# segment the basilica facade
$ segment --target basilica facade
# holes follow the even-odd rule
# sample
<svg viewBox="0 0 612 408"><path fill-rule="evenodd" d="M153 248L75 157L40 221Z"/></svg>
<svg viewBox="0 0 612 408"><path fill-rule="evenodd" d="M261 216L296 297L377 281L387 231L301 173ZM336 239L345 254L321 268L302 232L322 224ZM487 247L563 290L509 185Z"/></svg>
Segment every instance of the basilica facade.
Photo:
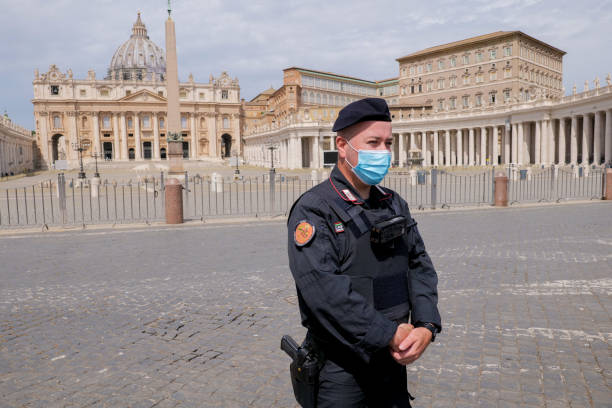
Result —
<svg viewBox="0 0 612 408"><path fill-rule="evenodd" d="M166 126L167 94L165 78L166 66L164 51L149 39L146 28L139 13L129 39L117 49L103 78L97 78L95 71L89 71L86 78L75 78L71 70L63 72L52 64L44 74L36 70L33 83L34 93L33 101L36 131L37 161L42 168L76 168L78 164L80 147L85 162L90 161L96 156L107 161L129 161L164 160L167 156ZM190 73L187 82L179 83L180 112L184 159L217 161L242 152L240 87L238 80L224 72L216 77L210 75L208 82L197 82Z"/></svg>

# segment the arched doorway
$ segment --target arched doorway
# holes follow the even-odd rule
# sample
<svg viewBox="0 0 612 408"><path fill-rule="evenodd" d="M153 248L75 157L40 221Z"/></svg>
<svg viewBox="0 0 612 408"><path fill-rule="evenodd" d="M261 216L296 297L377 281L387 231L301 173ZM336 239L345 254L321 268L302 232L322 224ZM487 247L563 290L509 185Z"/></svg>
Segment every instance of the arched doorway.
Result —
<svg viewBox="0 0 612 408"><path fill-rule="evenodd" d="M168 159L167 158L166 148L161 148L160 151L160 158L166 160L164 159Z"/></svg>
<svg viewBox="0 0 612 408"><path fill-rule="evenodd" d="M144 159L146 159L150 160L152 157L152 149L151 142L143 142L143 155Z"/></svg>
<svg viewBox="0 0 612 408"><path fill-rule="evenodd" d="M113 147L112 142L105 142L103 143L104 159L107 160L112 160L113 158Z"/></svg>
<svg viewBox="0 0 612 408"><path fill-rule="evenodd" d="M135 150L134 148L130 148L128 151L128 156L129 160L134 160L135 158Z"/></svg>
<svg viewBox="0 0 612 408"><path fill-rule="evenodd" d="M231 146L232 140L231 135L227 134L223 134L221 138L222 138L222 149L221 153L222 157L230 157L231 155Z"/></svg>
<svg viewBox="0 0 612 408"><path fill-rule="evenodd" d="M189 159L189 142L184 141L182 142L183 154L183 159Z"/></svg>
<svg viewBox="0 0 612 408"><path fill-rule="evenodd" d="M65 139L65 136L60 134L55 134L52 138L52 162L59 160L65 160L67 159Z"/></svg>

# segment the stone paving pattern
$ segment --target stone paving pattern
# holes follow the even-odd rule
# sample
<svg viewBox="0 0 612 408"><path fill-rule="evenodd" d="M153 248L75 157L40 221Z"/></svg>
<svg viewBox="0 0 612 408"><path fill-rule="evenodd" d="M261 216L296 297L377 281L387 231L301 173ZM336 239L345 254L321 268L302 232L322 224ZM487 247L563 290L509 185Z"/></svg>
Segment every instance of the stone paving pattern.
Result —
<svg viewBox="0 0 612 408"><path fill-rule="evenodd" d="M279 348L281 334L302 338L293 282L288 271L284 222L261 222L190 227L107 230L0 236L0 407L295 407L288 375L289 359ZM440 307L445 329L420 360L408 367L408 380L415 407L612 407L612 321L612 203L600 202L591 204L547 205L538 207L414 213L440 277Z"/></svg>

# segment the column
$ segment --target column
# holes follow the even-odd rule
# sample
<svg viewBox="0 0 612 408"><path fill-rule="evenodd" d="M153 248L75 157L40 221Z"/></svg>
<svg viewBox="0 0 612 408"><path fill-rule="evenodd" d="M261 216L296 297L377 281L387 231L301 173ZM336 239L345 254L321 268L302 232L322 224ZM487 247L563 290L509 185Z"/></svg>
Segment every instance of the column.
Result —
<svg viewBox="0 0 612 408"><path fill-rule="evenodd" d="M320 156L320 150L319 137L315 136L311 139L313 139L312 144L313 145L312 154L313 163L315 168L319 168L321 167Z"/></svg>
<svg viewBox="0 0 612 408"><path fill-rule="evenodd" d="M556 148L553 122L552 118L546 121L548 139L547 154L548 155L547 164L550 165L555 162L555 152Z"/></svg>
<svg viewBox="0 0 612 408"><path fill-rule="evenodd" d="M457 166L462 166L463 164L463 143L462 145L463 139L463 129L458 129L457 132L457 140L456 144L457 148Z"/></svg>
<svg viewBox="0 0 612 408"><path fill-rule="evenodd" d="M238 155L241 156L242 154L241 133L240 124L240 115L238 114L232 114L232 122L233 130L235 141L235 147ZM300 150L301 148L301 143L300 145ZM300 159L300 164L301 162L301 157ZM301 169L301 164L300 167Z"/></svg>
<svg viewBox="0 0 612 408"><path fill-rule="evenodd" d="M518 126L517 122L512 124L511 135L511 163L517 164L518 160L518 151L517 147L518 141Z"/></svg>
<svg viewBox="0 0 612 408"><path fill-rule="evenodd" d="M593 163L598 166L601 162L601 136L602 126L603 112L599 111L595 113L595 126L594 133L593 156L594 156Z"/></svg>
<svg viewBox="0 0 612 408"><path fill-rule="evenodd" d="M159 124L159 118L157 112L154 112L152 116L153 124L153 157L156 161L161 159L160 152L160 147Z"/></svg>
<svg viewBox="0 0 612 408"><path fill-rule="evenodd" d="M41 158L49 167L52 162L52 154L49 143L48 124L48 112L39 112L39 125L41 149ZM42 165L45 163L39 163Z"/></svg>
<svg viewBox="0 0 612 408"><path fill-rule="evenodd" d="M114 113L112 116L113 120L113 135L114 139L112 153L112 159L115 161L119 160L120 156L120 140L119 135L120 131L119 124L119 118L118 114Z"/></svg>
<svg viewBox="0 0 612 408"><path fill-rule="evenodd" d="M570 163L575 166L578 162L578 131L578 116L574 115L571 119L570 142Z"/></svg>
<svg viewBox="0 0 612 408"><path fill-rule="evenodd" d="M98 154L102 152L100 141L99 117L99 116L97 112L93 112L92 114L93 132L94 142L92 151L98 153Z"/></svg>
<svg viewBox="0 0 612 408"><path fill-rule="evenodd" d="M439 146L438 135L438 131L434 131L433 136L433 165L438 167L439 163Z"/></svg>
<svg viewBox="0 0 612 408"><path fill-rule="evenodd" d="M559 118L559 142L558 155L559 157L558 164L563 165L566 163L566 135L565 118Z"/></svg>
<svg viewBox="0 0 612 408"><path fill-rule="evenodd" d="M498 147L498 127L493 125L492 130L492 156L491 163L494 167L498 165L498 154L499 156Z"/></svg>
<svg viewBox="0 0 612 408"><path fill-rule="evenodd" d="M416 136L415 132L410 132L409 134L408 132L409 138L409 150L415 150L416 146L416 142L415 140Z"/></svg>
<svg viewBox="0 0 612 408"><path fill-rule="evenodd" d="M606 110L605 137L605 164L612 164L612 110Z"/></svg>
<svg viewBox="0 0 612 408"><path fill-rule="evenodd" d="M404 149L405 149L404 144L404 134L400 133L399 134L399 149L398 153L399 157L399 167L403 167L405 162L405 159L406 155Z"/></svg>
<svg viewBox="0 0 612 408"><path fill-rule="evenodd" d="M72 147L79 142L77 124L77 112L68 112L69 119L70 133L70 138L68 146L66 147L67 151L67 158L74 160L78 160L78 152Z"/></svg>
<svg viewBox="0 0 612 408"><path fill-rule="evenodd" d="M524 149L525 148L524 143L524 139L523 135L524 129L524 123L519 123L518 125L517 146L517 163L520 165L524 164L523 163Z"/></svg>
<svg viewBox="0 0 612 408"><path fill-rule="evenodd" d="M485 127L481 127L480 130L481 134L480 135L480 163L483 167L484 166L488 163L486 162L487 156L487 128Z"/></svg>
<svg viewBox="0 0 612 408"><path fill-rule="evenodd" d="M425 132L421 132L421 156L423 160L423 165L427 167L430 163L429 162L429 156L427 153L427 133Z"/></svg>
<svg viewBox="0 0 612 408"><path fill-rule="evenodd" d="M582 156L581 165L588 165L589 161L589 139L592 132L592 128L591 119L589 114L585 114L583 117L582 145Z"/></svg>
<svg viewBox="0 0 612 408"><path fill-rule="evenodd" d="M206 121L208 130L209 144L209 157L217 157L217 152L216 119L216 114L211 112L206 114L207 118Z"/></svg>
<svg viewBox="0 0 612 408"><path fill-rule="evenodd" d="M469 137L468 141L469 151L469 163L470 167L475 165L474 148L474 128L469 128Z"/></svg>
<svg viewBox="0 0 612 408"><path fill-rule="evenodd" d="M135 148L135 160L141 160L142 158L142 147L140 129L140 120L138 112L134 113L134 117L133 121L134 125Z"/></svg>
<svg viewBox="0 0 612 408"><path fill-rule="evenodd" d="M190 155L190 159L195 160L198 158L197 145L196 121L195 113L191 113L189 114L190 118L190 140L191 138L190 145L189 153Z"/></svg>
<svg viewBox="0 0 612 408"><path fill-rule="evenodd" d="M451 151L450 134L450 130L445 130L445 140L444 159L444 163L447 167L451 165Z"/></svg>
<svg viewBox="0 0 612 408"><path fill-rule="evenodd" d="M126 161L129 159L128 152L127 133L126 118L125 113L121 112L121 117L121 159Z"/></svg>
<svg viewBox="0 0 612 408"><path fill-rule="evenodd" d="M541 121L536 121L535 124L535 136L534 147L535 153L534 162L537 166L538 165L542 163L541 156L542 158L541 151Z"/></svg>

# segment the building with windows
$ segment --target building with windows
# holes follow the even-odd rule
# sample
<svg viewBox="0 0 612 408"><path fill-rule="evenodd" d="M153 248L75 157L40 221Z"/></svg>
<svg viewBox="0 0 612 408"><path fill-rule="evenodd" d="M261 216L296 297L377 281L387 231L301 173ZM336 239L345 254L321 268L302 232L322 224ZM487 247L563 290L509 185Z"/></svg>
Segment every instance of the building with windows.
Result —
<svg viewBox="0 0 612 408"><path fill-rule="evenodd" d="M165 77L166 68L164 51L150 40L139 13L130 37L114 54L104 79L97 79L95 71L89 71L87 77L82 79L74 78L72 71L62 72L53 64L45 74L35 71L33 100L39 161L42 167L50 168L59 163L70 168L78 166L78 153L75 149L79 144L86 148L83 154L85 161L91 161L95 153L110 161L122 161L163 160L167 157L166 126L167 95ZM218 77L210 76L208 82L197 82L191 73L187 81L179 83L179 90L184 159L192 160L220 160L235 151L242 153L240 117L241 107L239 81L224 72Z"/></svg>
<svg viewBox="0 0 612 408"><path fill-rule="evenodd" d="M0 117L0 177L12 175L32 170L34 169L34 138L31 131L20 126L12 122L6 114Z"/></svg>
<svg viewBox="0 0 612 408"><path fill-rule="evenodd" d="M258 113L244 121L245 159L251 164L268 166L273 156L275 165L288 168L323 167L327 151L335 151L334 134L331 129L339 110L350 101L369 96L384 97L390 105L394 142L392 151L394 166L405 166L409 158L421 158L424 166L549 165L599 165L612 162L612 85L609 73L604 86L597 78L591 90L587 80L581 94L573 87L571 95L566 95L562 83L562 60L565 52L518 31L500 31L422 50L397 59L399 77L386 81L372 82L319 71L291 68L284 71L284 85L278 91L270 90L249 103Z"/></svg>

